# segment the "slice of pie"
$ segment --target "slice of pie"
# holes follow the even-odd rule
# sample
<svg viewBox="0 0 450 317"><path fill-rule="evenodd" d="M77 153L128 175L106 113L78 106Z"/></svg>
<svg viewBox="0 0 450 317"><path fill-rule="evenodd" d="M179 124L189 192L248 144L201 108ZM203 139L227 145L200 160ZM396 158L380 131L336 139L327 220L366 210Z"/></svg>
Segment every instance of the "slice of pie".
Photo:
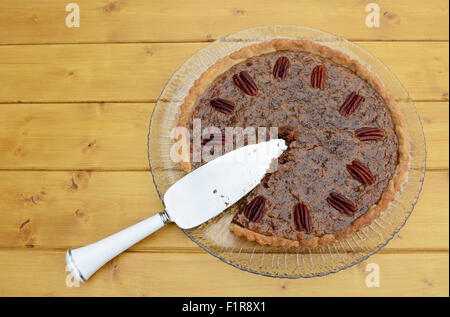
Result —
<svg viewBox="0 0 450 317"><path fill-rule="evenodd" d="M195 118L201 120L202 127L215 126L223 133L226 127L278 127L278 136L286 140L288 148L278 160L278 168L272 173L267 174L260 184L238 203L238 211L233 218L230 229L234 234L262 244L290 247L313 247L343 238L368 225L386 209L406 178L409 150L404 120L393 98L376 77L360 64L343 53L307 40L277 39L267 42L251 45L219 60L196 81L182 105L179 125L191 129ZM184 171L189 171L200 166L204 162L181 162ZM215 144L225 141L224 137L212 135L203 142Z"/></svg>

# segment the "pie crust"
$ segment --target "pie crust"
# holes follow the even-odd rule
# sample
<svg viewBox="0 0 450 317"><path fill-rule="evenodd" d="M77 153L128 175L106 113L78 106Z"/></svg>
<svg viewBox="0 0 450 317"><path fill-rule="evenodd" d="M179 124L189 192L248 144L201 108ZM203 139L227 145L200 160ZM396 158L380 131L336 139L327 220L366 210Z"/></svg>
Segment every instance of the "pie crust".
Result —
<svg viewBox="0 0 450 317"><path fill-rule="evenodd" d="M235 223L230 224L230 230L235 234L263 245L290 247L307 247L311 248L333 242L350 236L355 232L371 224L373 220L380 216L382 212L388 208L390 204L395 198L396 193L402 190L402 185L407 178L409 155L409 145L405 120L394 98L377 77L371 73L357 61L352 59L344 53L308 40L275 39L270 41L251 45L243 48L219 60L205 71L194 83L182 105L178 126L188 128L191 116L197 100L214 80L233 66L253 57L278 51L289 50L298 50L325 57L336 63L349 69L360 78L366 81L383 99L390 113L395 132L398 140L398 161L393 175L388 184L387 188L377 203L371 206L367 212L360 216L344 229L334 233L300 240L293 240L282 237L263 235ZM191 172L193 165L188 161L181 161L180 166L185 172ZM174 139L178 142L183 139L178 134Z"/></svg>

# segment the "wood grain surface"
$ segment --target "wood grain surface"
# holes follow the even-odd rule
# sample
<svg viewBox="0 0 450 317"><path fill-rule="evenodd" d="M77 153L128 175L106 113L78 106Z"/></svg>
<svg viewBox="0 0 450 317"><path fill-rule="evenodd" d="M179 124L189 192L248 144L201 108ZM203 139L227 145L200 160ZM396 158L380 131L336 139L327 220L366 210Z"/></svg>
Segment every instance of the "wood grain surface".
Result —
<svg viewBox="0 0 450 317"><path fill-rule="evenodd" d="M448 254L431 252L421 253L376 254L367 261L345 270L323 278L295 279L276 279L257 275L242 271L226 264L208 254L194 254L182 252L173 253L151 252L128 252L119 256L106 265L86 283L76 287L69 279L66 285L66 278L64 252L49 250L0 250L0 294L31 296L38 294L44 296L129 296L222 296L226 295L241 296L331 296L346 294L353 294L363 296L448 296ZM365 281L367 276L366 263L377 263L380 269L380 287L367 287ZM201 279L198 273L201 267Z"/></svg>
<svg viewBox="0 0 450 317"><path fill-rule="evenodd" d="M64 22L67 14L64 1L2 0L0 4L0 296L342 296L449 296L449 199L449 59L448 2L442 0L376 1L380 8L380 28L365 27L366 5L374 1L348 0L303 1L251 0L209 1L205 0L176 1L142 0L78 0L81 14L80 28L67 28ZM427 173L419 201L406 225L392 241L378 253L358 265L327 277L295 280L262 277L236 269L207 254L173 225L167 226L109 263L82 286L73 285L65 269L65 249L91 243L162 210L162 204L154 187L147 159L147 141L149 121L155 102L171 75L186 59L213 40L242 29L265 24L294 24L308 26L337 34L357 43L382 61L398 77L414 101L422 122L427 145ZM365 282L369 262L380 265L381 287L367 287Z"/></svg>
<svg viewBox="0 0 450 317"><path fill-rule="evenodd" d="M366 15L365 6L374 1L354 0L329 0L325 1L305 0L300 1L294 0L281 1L275 0L233 0L223 1L199 0L182 1L172 0L167 1L153 0L80 0L76 1L81 11L80 28L75 30L66 28L64 22L66 16L65 7L68 2L57 0L50 0L38 2L31 0L1 0L0 5L0 43L9 44L54 43L139 42L165 42L210 41L231 33L254 26L273 24L290 24L303 25L330 31L351 40L448 40L448 2L440 0L429 0L425 3L421 0L395 1L384 0L375 2L380 6L380 28L365 28Z"/></svg>
<svg viewBox="0 0 450 317"><path fill-rule="evenodd" d="M126 101L156 101L171 75L182 65L185 60L208 43L166 43L136 44L97 44L47 45L14 45L0 46L0 102L33 102ZM449 83L449 42L382 42L359 42L358 44L370 51L388 66L404 85L414 100L433 100L448 101Z"/></svg>

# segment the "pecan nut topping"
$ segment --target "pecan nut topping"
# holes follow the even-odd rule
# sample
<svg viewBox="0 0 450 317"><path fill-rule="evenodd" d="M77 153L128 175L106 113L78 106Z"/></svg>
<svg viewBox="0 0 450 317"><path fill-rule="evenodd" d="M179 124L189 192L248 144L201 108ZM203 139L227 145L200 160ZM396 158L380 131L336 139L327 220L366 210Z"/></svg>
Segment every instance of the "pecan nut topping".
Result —
<svg viewBox="0 0 450 317"><path fill-rule="evenodd" d="M274 78L280 78L283 80L286 78L288 71L290 67L290 62L288 58L283 56L283 57L278 58L274 66L273 70L273 74Z"/></svg>
<svg viewBox="0 0 450 317"><path fill-rule="evenodd" d="M331 206L342 213L346 214L347 215L352 216L355 211L356 213L356 208L355 204L344 196L338 193L332 192L326 200Z"/></svg>
<svg viewBox="0 0 450 317"><path fill-rule="evenodd" d="M244 211L244 214L246 218L253 222L259 222L262 218L264 214L264 211L266 199L262 196L257 196L247 205Z"/></svg>
<svg viewBox="0 0 450 317"><path fill-rule="evenodd" d="M215 98L210 101L210 105L214 107L216 110L225 114L231 114L233 113L235 108L235 104L231 101L225 99L219 98Z"/></svg>
<svg viewBox="0 0 450 317"><path fill-rule="evenodd" d="M354 113L356 110L364 100L364 97L359 95L354 91L346 98L346 99L344 103L342 105L339 110L339 113L343 116L348 116Z"/></svg>
<svg viewBox="0 0 450 317"><path fill-rule="evenodd" d="M256 84L248 73L244 71L243 71L238 74L233 75L233 80L236 86L240 88L243 92L247 94L247 95L254 96L258 93L258 88Z"/></svg>
<svg viewBox="0 0 450 317"><path fill-rule="evenodd" d="M346 165L347 170L352 177L361 183L367 185L372 185L374 182L374 177L369 168L362 163L356 160L353 160L351 165Z"/></svg>
<svg viewBox="0 0 450 317"><path fill-rule="evenodd" d="M314 88L318 88L322 90L324 89L327 76L326 71L326 67L321 65L317 65L313 70L311 76L311 86Z"/></svg>
<svg viewBox="0 0 450 317"><path fill-rule="evenodd" d="M384 131L381 129L374 127L365 127L358 129L355 132L356 137L357 136L360 141L373 141L380 140L384 138Z"/></svg>
<svg viewBox="0 0 450 317"><path fill-rule="evenodd" d="M227 128L267 127L263 135L269 136L269 127L278 127L278 137L285 141L287 148L275 162L280 166L276 172L266 174L256 187L238 203L238 213L232 215L230 231L251 241L258 237L257 242L274 246L281 244L301 248L309 248L343 238L364 224L370 224L376 215L371 208L379 203L380 211L395 195L398 172L397 166L406 164L402 144L407 141L399 132L402 120L395 121L396 111L392 112L384 95L384 90L370 84L371 79L352 71L354 63L339 59L343 64L334 62L332 54L327 58L294 46L289 50L275 42L276 50L272 52L256 50L258 54L240 55L238 61L233 54L229 60L233 66L216 77L204 76L203 91L193 89L192 102L187 103L180 123L190 129L194 128L194 119L201 119L202 126L218 128L204 133L202 140L214 156L225 149L219 145ZM235 104L233 114L220 113L208 103L215 98L222 98ZM191 163L192 168L200 168L206 160ZM225 142L233 144L240 141L232 137ZM257 91L256 96L250 96L252 87ZM222 70L222 63L218 63L216 70ZM343 114L348 116L342 116L339 111L344 103ZM245 144L251 142L248 136L243 140ZM383 137L379 142L369 140Z"/></svg>
<svg viewBox="0 0 450 317"><path fill-rule="evenodd" d="M296 227L298 231L304 230L308 233L310 233L312 229L311 220L310 214L308 208L302 203L298 203L294 208L294 220Z"/></svg>

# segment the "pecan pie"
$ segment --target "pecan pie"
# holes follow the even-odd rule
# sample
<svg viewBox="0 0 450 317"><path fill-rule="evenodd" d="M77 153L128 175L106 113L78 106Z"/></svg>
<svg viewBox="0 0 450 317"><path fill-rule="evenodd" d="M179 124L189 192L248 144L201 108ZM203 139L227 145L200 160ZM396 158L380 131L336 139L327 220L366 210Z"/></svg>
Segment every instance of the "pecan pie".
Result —
<svg viewBox="0 0 450 317"><path fill-rule="evenodd" d="M182 105L179 125L192 129L193 119L201 119L202 127L215 126L223 131L227 127L277 127L279 136L287 141L288 148L278 160L278 168L265 176L261 183L237 204L237 210L229 229L237 235L262 244L291 247L313 247L343 238L368 225L386 209L406 178L409 151L404 120L393 98L377 78L359 63L341 52L311 41L301 40L277 39L246 47L221 59L207 70L194 84ZM182 168L187 171L199 167L202 163L181 162ZM223 144L225 140L222 136L216 144Z"/></svg>

